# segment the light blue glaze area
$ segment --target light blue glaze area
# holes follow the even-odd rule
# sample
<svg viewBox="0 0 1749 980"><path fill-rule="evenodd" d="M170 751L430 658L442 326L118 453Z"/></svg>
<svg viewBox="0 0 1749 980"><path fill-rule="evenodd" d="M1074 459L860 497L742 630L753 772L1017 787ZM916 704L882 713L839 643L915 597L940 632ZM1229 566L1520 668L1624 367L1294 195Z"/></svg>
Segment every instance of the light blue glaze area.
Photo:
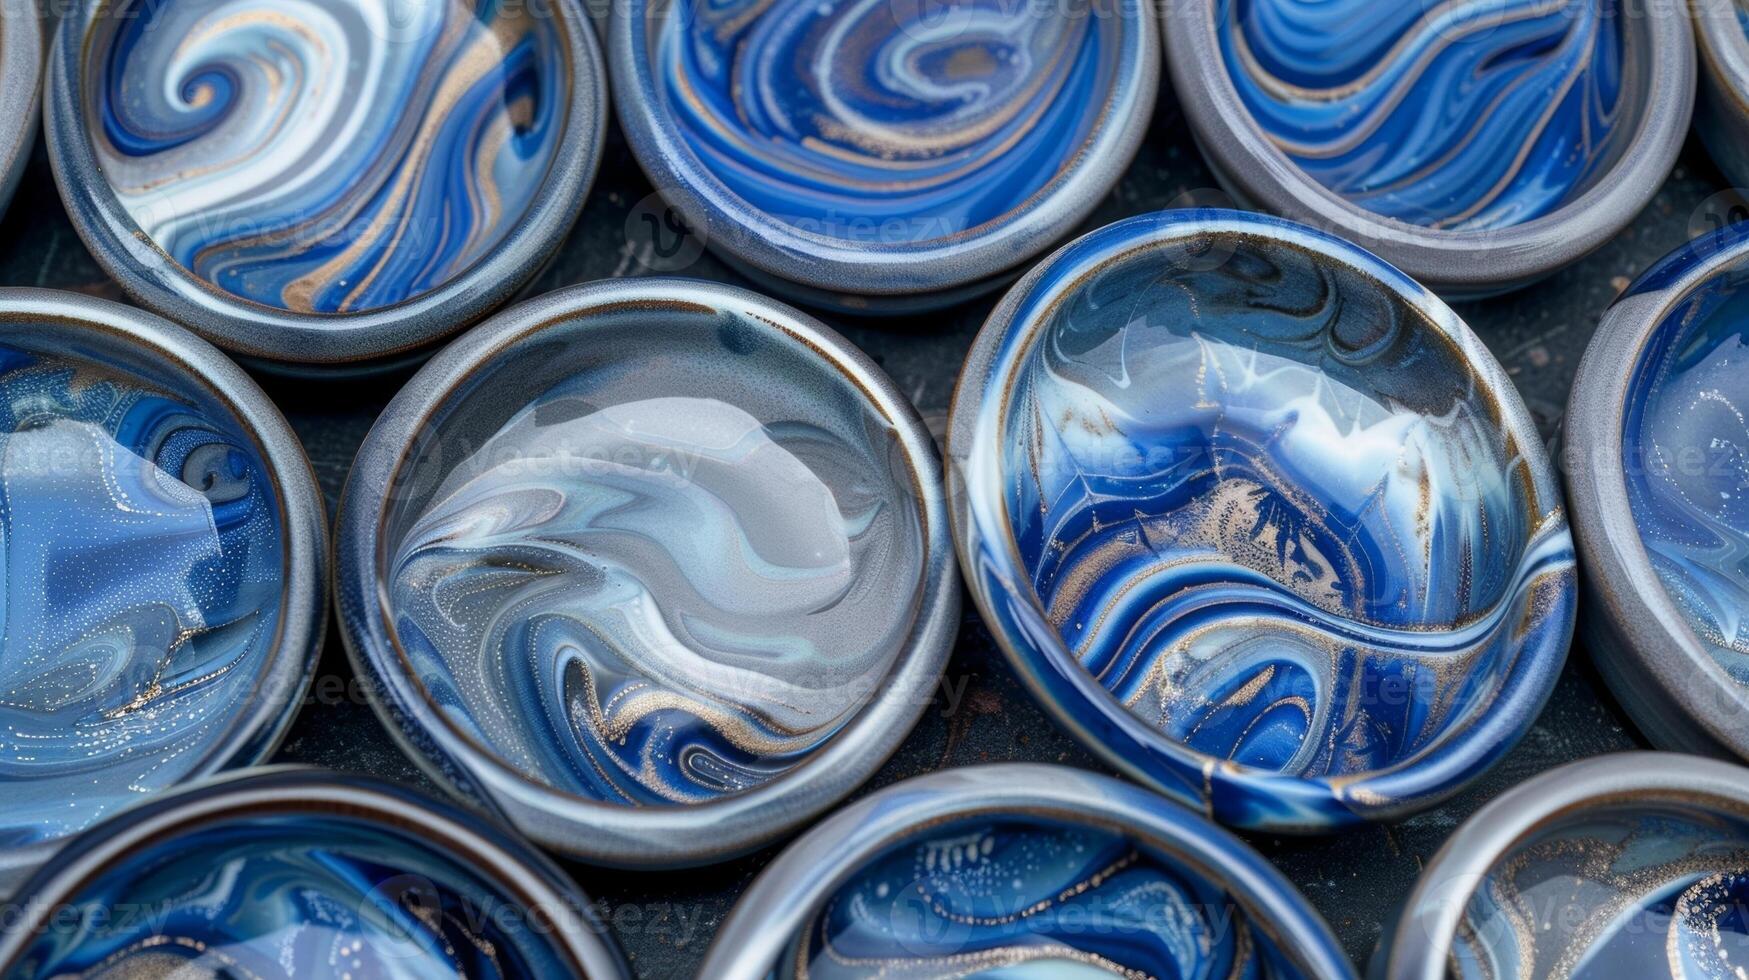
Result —
<svg viewBox="0 0 1749 980"><path fill-rule="evenodd" d="M934 242L973 232L1023 208L1076 164L1114 96L1123 32L1142 29L1133 11L1069 14L1017 8L1011 0L708 0L702 3L670 3L651 35L657 97L703 168L749 208L797 229L829 239L892 245Z"/></svg>
<svg viewBox="0 0 1749 980"><path fill-rule="evenodd" d="M1647 339L1634 368L1624 402L1622 442L1625 485L1635 525L1653 567L1677 608L1723 669L1739 684L1749 684L1749 463L1749 311L1749 261L1737 259L1678 297ZM1675 257L1683 272L1693 268L1696 256L1685 250Z"/></svg>
<svg viewBox="0 0 1749 980"><path fill-rule="evenodd" d="M110 980L146 976L387 978L391 980L569 976L571 969L537 928L544 922L519 899L429 843L384 826L338 816L267 812L196 827L150 843L109 866L75 893L23 954L21 976L80 976Z"/></svg>
<svg viewBox="0 0 1749 980"><path fill-rule="evenodd" d="M99 169L147 239L195 276L237 298L297 313L352 313L389 307L429 292L462 275L493 251L517 227L544 180L565 126L570 68L560 21L519 4L397 0L124 0L91 34L86 65L87 125Z"/></svg>
<svg viewBox="0 0 1749 980"><path fill-rule="evenodd" d="M1226 889L1196 869L1124 836L1086 826L1007 817L965 820L919 832L858 868L793 942L773 976L839 980L881 977L942 978L974 976L1005 980L1089 980L1108 977L1152 977L1164 980L1297 980L1304 975Z"/></svg>
<svg viewBox="0 0 1749 980"><path fill-rule="evenodd" d="M224 751L237 712L250 702L277 641L283 583L282 529L277 495L257 447L241 435L234 420L217 417L199 401L80 360L0 344L0 651L0 848L15 848L77 832L113 810L213 766L213 753Z"/></svg>
<svg viewBox="0 0 1749 980"><path fill-rule="evenodd" d="M593 312L501 356L451 402L426 443L460 448L427 494L390 522L386 583L396 632L417 678L453 724L533 781L590 799L628 805L686 805L757 787L811 758L868 702L908 639L921 602L925 549L916 478L900 450L894 427L852 381L800 341L739 310L651 302L646 309Z"/></svg>
<svg viewBox="0 0 1749 980"><path fill-rule="evenodd" d="M1423 227L1483 231L1519 225L1554 211L1583 193L1625 148L1634 127L1624 115L1635 110L1623 33L1626 14L1618 0L1464 0L1435 4L1376 3L1369 0L1219 0L1216 21L1223 62L1239 96L1266 136L1311 179L1367 211Z"/></svg>
<svg viewBox="0 0 1749 980"><path fill-rule="evenodd" d="M1749 825L1739 816L1684 805L1647 803L1594 806L1559 818L1513 847L1484 876L1467 902L1465 917L1453 942L1449 975L1456 980L1533 980L1552 976L1583 980L1736 980L1749 958Z"/></svg>

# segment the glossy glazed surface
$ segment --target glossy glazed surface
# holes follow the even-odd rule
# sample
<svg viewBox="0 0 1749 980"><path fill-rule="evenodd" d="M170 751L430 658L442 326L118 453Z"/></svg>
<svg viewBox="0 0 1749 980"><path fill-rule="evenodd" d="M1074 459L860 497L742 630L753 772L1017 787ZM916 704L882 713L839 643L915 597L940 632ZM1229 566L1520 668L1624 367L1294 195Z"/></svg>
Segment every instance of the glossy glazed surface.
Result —
<svg viewBox="0 0 1749 980"><path fill-rule="evenodd" d="M79 831L116 808L183 779L223 747L243 705L264 693L256 689L279 640L285 554L277 492L259 451L234 419L218 415L209 395L175 391L84 359L0 345L0 552L4 552L0 665L0 789L8 801L0 828L0 847L13 848Z"/></svg>
<svg viewBox="0 0 1749 980"><path fill-rule="evenodd" d="M975 818L920 831L859 868L790 944L776 975L827 979L876 977L943 978L973 975L1008 978L1162 977L1285 980L1303 976L1240 904L1207 876L1126 837L1090 827L1019 818Z"/></svg>
<svg viewBox="0 0 1749 980"><path fill-rule="evenodd" d="M802 342L734 305L722 312L695 303L614 304L580 315L494 360L443 408L425 443L462 447L441 472L413 475L432 489L401 505L388 524L389 567L383 571L394 628L418 678L453 723L529 779L588 798L623 804L697 803L759 785L791 769L832 738L868 699L915 627L925 557L916 478L894 440L896 431L853 384Z"/></svg>
<svg viewBox="0 0 1749 980"><path fill-rule="evenodd" d="M1361 0L1321 3L1304 0L1219 0L1214 14L1222 61L1243 103L1267 137L1315 182L1368 211L1416 225L1453 230L1501 229L1547 215L1577 197L1614 163L1630 138L1638 99L1623 31L1628 15L1616 0L1465 0L1436 4L1382 4Z"/></svg>
<svg viewBox="0 0 1749 980"><path fill-rule="evenodd" d="M482 874L407 832L347 816L268 812L187 828L137 849L66 898L62 914L29 945L20 968L31 976L76 975L117 980L139 976L314 977L525 977L570 975L519 900Z"/></svg>
<svg viewBox="0 0 1749 980"><path fill-rule="evenodd" d="M197 278L238 299L296 313L360 312L383 308L420 296L464 274L506 240L542 187L566 123L569 71L563 20L514 4L408 3L397 0L176 0L164 3L125 0L91 32L85 72L84 121L102 176L149 240Z"/></svg>

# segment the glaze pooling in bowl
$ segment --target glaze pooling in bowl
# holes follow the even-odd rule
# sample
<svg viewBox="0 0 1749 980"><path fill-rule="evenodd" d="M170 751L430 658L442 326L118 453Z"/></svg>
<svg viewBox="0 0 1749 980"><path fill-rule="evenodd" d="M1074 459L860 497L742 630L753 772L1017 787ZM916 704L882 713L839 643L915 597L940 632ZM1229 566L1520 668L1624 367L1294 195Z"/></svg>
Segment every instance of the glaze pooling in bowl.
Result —
<svg viewBox="0 0 1749 980"><path fill-rule="evenodd" d="M235 730L235 713L257 693L280 641L285 553L279 492L255 441L205 394L179 392L84 356L18 346L29 334L0 343L0 549L4 555L3 654L0 671L0 784L7 798L0 848L18 848L77 832L119 807L207 767Z"/></svg>
<svg viewBox="0 0 1749 980"><path fill-rule="evenodd" d="M514 4L372 0L291 3L280 0L121 0L92 37L86 62L86 125L97 165L119 202L154 246L206 284L238 299L296 313L346 313L382 309L424 294L464 274L502 243L540 191L566 125L569 69L561 21Z"/></svg>
<svg viewBox="0 0 1749 980"><path fill-rule="evenodd" d="M1450 230L1489 230L1521 224L1551 213L1576 198L1613 164L1629 140L1636 97L1627 74L1633 70L1622 29L1626 13L1616 0L1467 0L1441 4L1317 3L1302 0L1220 0L1216 15L1222 61L1246 109L1269 140L1313 181L1369 212L1417 225Z"/></svg>

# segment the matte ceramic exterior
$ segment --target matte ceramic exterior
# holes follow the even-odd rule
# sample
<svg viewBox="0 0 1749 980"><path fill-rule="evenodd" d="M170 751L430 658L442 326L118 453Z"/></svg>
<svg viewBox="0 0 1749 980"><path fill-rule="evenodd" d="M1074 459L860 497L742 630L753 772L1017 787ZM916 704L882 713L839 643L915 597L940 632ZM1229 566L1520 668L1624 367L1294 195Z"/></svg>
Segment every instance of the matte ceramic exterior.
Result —
<svg viewBox="0 0 1749 980"><path fill-rule="evenodd" d="M1695 110L1694 129L1727 179L1737 188L1749 188L1749 45L1744 8L1735 0L1691 0L1698 55L1698 95Z"/></svg>
<svg viewBox="0 0 1749 980"><path fill-rule="evenodd" d="M1069 244L1023 279L988 319L962 373L951 417L949 487L962 566L983 616L1024 682L1067 729L1125 773L1238 827L1315 833L1422 810L1455 792L1501 757L1530 726L1557 680L1572 633L1576 587L1572 547L1553 470L1517 393L1479 339L1435 296L1361 248L1284 220L1231 211L1168 211L1118 222Z"/></svg>
<svg viewBox="0 0 1749 980"><path fill-rule="evenodd" d="M1159 82L1160 48L1152 5L1110 0L1072 11L1020 10L1003 0L936 9L924 4L825 6L793 0L762 7L744 3L718 7L638 0L615 9L608 42L618 114L634 153L653 184L715 252L802 303L860 313L914 310L946 305L1001 285L1004 274L1052 245L1085 218L1128 166L1149 122Z"/></svg>
<svg viewBox="0 0 1749 980"><path fill-rule="evenodd" d="M1668 753L1630 753L1586 759L1539 775L1491 801L1461 826L1427 865L1394 929L1387 932L1369 974L1377 980L1533 980L1548 977L1583 977L1589 980L1725 980L1737 976L1749 944L1749 923L1743 919L1744 859L1749 853L1749 769L1717 761Z"/></svg>
<svg viewBox="0 0 1749 980"><path fill-rule="evenodd" d="M5 0L0 6L0 217L4 213L28 161L35 141L41 99L42 55L41 29L34 0Z"/></svg>
<svg viewBox="0 0 1749 980"><path fill-rule="evenodd" d="M693 280L611 280L555 292L505 311L438 355L397 395L360 450L343 500L337 544L338 588L349 649L378 709L412 755L457 793L488 802L538 842L587 860L623 866L694 866L740 854L806 822L855 788L895 749L930 699L958 625L958 594L938 459L923 423L880 371L848 343L807 316L743 290Z"/></svg>
<svg viewBox="0 0 1749 980"><path fill-rule="evenodd" d="M1426 6L1371 6L1377 24L1349 10L1288 0L1198 0L1178 10L1166 28L1168 63L1195 137L1223 185L1241 201L1355 241L1448 299L1486 296L1525 286L1592 252L1633 220L1669 174L1685 137L1695 97L1693 35L1682 4L1653 4L1627 13L1606 9L1606 0L1569 0L1574 8L1480 2ZM1336 130L1361 118L1372 135L1402 114L1401 142L1358 159L1349 176L1334 166L1366 134L1319 134L1315 125L1289 142L1328 173L1317 179L1282 150L1284 135L1267 133L1249 104L1278 105ZM1378 153L1403 161L1416 141L1432 141L1423 167L1400 177L1401 186L1340 193L1325 183L1366 185L1381 175ZM1251 32L1279 33L1279 48L1237 55L1231 34L1235 9L1251 19ZM1621 52L1616 72L1572 48L1616 33ZM1492 173L1499 160L1548 164L1535 180ZM1477 137L1469 145L1434 136L1447 119L1461 119ZM1523 147L1498 146L1520 120L1545 120L1525 132ZM1551 91L1566 99L1554 107L1512 101ZM1549 59L1550 80L1529 82L1518 76ZM1562 37L1520 37L1539 22ZM1562 131L1570 134L1570 147L1540 148ZM1265 68L1273 73L1267 85L1248 80ZM1364 100L1365 86L1383 87L1374 102ZM1493 48L1510 46L1514 54L1488 57ZM1494 98L1480 97L1490 84L1502 86ZM1235 78L1235 69L1251 93L1250 104ZM1616 127L1632 127L1624 138L1609 135ZM1567 186L1555 205L1547 192ZM1500 194L1517 202L1502 211Z"/></svg>
<svg viewBox="0 0 1749 980"><path fill-rule="evenodd" d="M1006 976L1240 976L1271 980L1341 980L1354 974L1328 927L1291 884L1246 844L1197 815L1132 785L1082 770L1031 763L960 767L902 781L843 809L791 844L748 888L718 932L699 975L725 980L793 977L818 938L849 945L811 961L809 976L944 975L979 968ZM1090 878L1076 876L1104 862Z"/></svg>
<svg viewBox="0 0 1749 980"><path fill-rule="evenodd" d="M588 17L573 0L546 5L537 17L515 6L493 7L484 22L465 4L448 2L401 8L380 0L353 0L330 9L230 10L226 0L183 0L137 8L131 0L83 0L61 22L49 61L45 130L62 199L86 246L133 299L238 355L288 372L358 372L407 361L504 303L537 274L576 221L599 160L608 110L602 61Z"/></svg>
<svg viewBox="0 0 1749 980"><path fill-rule="evenodd" d="M5 510L5 704L10 775L0 786L9 800L6 845L0 849L0 889L8 890L79 830L151 793L231 767L253 764L272 752L302 701L326 624L325 512L309 466L294 435L263 392L215 348L150 313L74 294L34 289L2 289L0 293L0 390L5 392L6 433L0 436L0 510Z"/></svg>
<svg viewBox="0 0 1749 980"><path fill-rule="evenodd" d="M1648 352L1666 346L1662 335L1703 327L1698 318L1722 311L1721 329L1730 330L1731 297L1740 295L1749 261L1749 225L1739 224L1690 242L1655 264L1606 311L1577 373L1566 416L1564 468L1586 590L1585 637L1604 678L1637 725L1660 747L1749 757L1749 688L1732 672L1735 632L1707 641L1719 631L1707 609L1722 601L1721 615L1732 616L1742 574L1723 566L1681 576L1682 550L1667 540L1672 533L1723 554L1743 546L1744 529L1726 513L1707 519L1698 511L1671 515L1665 532L1655 532L1652 513L1634 505L1648 500L1643 488L1666 481L1632 448L1637 416L1654 409L1659 392L1645 386ZM1707 421L1691 412L1656 419L1653 430L1690 447L1680 451L1703 454L1715 504L1734 494L1743 472L1733 455L1722 457L1710 447L1741 445L1731 399L1738 388L1727 363L1722 377L1697 378L1694 392L1673 391L1674 396L1719 407L1721 426L1706 431L1680 424L1685 416L1698 425Z"/></svg>
<svg viewBox="0 0 1749 980"><path fill-rule="evenodd" d="M312 976L489 977L567 976L609 980L630 975L585 898L551 862L525 843L481 818L374 778L276 766L215 779L152 800L82 837L24 888L17 914L0 935L0 969L11 975L168 974L303 978ZM131 907L151 910L145 915L114 914Z"/></svg>

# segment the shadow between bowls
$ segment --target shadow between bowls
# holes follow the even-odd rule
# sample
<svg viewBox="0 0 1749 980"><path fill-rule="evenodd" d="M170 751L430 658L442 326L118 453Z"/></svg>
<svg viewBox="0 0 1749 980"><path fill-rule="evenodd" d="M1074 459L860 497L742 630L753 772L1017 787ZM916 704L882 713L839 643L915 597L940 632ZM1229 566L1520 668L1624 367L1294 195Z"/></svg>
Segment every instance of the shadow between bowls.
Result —
<svg viewBox="0 0 1749 980"><path fill-rule="evenodd" d="M542 845L593 863L632 867L695 867L748 852L803 825L860 785L894 751L931 699L959 623L959 595L935 445L911 405L855 346L802 313L743 290L698 280L609 280L551 293L504 311L437 354L397 395L360 448L342 500L336 546L336 584L347 648L377 710L411 756L454 792L490 807ZM529 657L530 691L470 675L465 653L482 645ZM426 597L481 604L438 618L422 602ZM446 623L489 624L491 636L458 639Z"/></svg>
<svg viewBox="0 0 1749 980"><path fill-rule="evenodd" d="M800 837L764 869L742 896L719 931L698 975L723 980L818 975L799 954L812 948L835 905L848 905L850 918L873 917L853 949L820 953L828 965L841 955L890 966L975 963L992 969L1042 960L1066 971L1077 965L1115 974L1194 975L1224 962L1223 975L1295 976L1315 980L1343 980L1354 973L1327 925L1288 881L1244 842L1185 809L1132 785L1088 771L1041 764L998 764L949 769L905 780L847 806ZM1039 874L1048 893L1017 915L1003 903L1032 895L1006 874ZM1117 860L1078 881L1050 889L1072 865L1109 850ZM1172 963L1124 960L1124 951L1173 956ZM1153 928L1184 930L1152 949ZM862 946L873 938L885 947L885 956ZM1115 883L1121 895L1099 895L1106 883ZM1037 924L1038 936L1017 924L1025 919ZM1010 945L1000 943L1006 927L1014 927ZM1127 839L1130 847L1112 847L1109 838Z"/></svg>
<svg viewBox="0 0 1749 980"><path fill-rule="evenodd" d="M0 4L0 217L4 213L29 159L36 136L41 100L41 83L43 62L40 18L34 0L3 0Z"/></svg>

